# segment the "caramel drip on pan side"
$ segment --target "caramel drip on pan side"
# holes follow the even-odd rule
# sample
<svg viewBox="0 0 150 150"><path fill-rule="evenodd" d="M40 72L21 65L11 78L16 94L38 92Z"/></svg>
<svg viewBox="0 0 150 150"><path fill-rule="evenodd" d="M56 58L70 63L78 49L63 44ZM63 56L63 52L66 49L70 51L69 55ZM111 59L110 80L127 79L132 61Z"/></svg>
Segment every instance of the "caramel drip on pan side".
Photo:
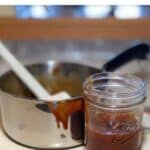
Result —
<svg viewBox="0 0 150 150"><path fill-rule="evenodd" d="M57 106L55 107L54 108L53 103L49 102L47 104L49 108L54 115L56 119L58 127L60 127L60 121L63 125L64 129L67 129L68 127L68 120L70 115L75 112L79 111L83 111L83 104L84 106L83 102L82 97L81 99L68 101L62 102L58 102Z"/></svg>

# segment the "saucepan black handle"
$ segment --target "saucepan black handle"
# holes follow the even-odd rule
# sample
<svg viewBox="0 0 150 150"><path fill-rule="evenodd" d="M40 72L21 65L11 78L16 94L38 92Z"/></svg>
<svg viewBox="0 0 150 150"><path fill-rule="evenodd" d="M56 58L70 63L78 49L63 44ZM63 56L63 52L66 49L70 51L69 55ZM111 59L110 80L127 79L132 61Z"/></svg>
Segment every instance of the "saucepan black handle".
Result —
<svg viewBox="0 0 150 150"><path fill-rule="evenodd" d="M117 69L125 64L126 64L131 61L135 59L141 60L142 59L146 59L150 51L149 46L148 44L142 43L140 44L139 44L124 51L111 60L109 61L105 64L103 66L101 70L104 71L113 71Z"/></svg>

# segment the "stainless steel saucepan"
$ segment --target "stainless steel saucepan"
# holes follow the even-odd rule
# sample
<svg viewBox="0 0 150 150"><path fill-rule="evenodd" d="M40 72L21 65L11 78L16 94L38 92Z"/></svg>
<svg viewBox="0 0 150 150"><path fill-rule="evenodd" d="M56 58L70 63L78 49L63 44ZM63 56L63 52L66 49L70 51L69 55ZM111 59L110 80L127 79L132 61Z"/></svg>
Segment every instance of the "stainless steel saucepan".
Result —
<svg viewBox="0 0 150 150"><path fill-rule="evenodd" d="M50 149L65 149L78 146L83 144L84 134L84 110L79 110L70 114L67 123L67 128L64 128L61 123L58 123L54 115L51 111L48 106L47 101L44 102L37 99L34 96L23 84L13 73L11 70L0 77L0 89L1 87L0 96L1 112L3 128L6 135L14 141L20 144L31 147L35 148ZM72 97L68 100L66 100L68 104L71 104L72 102L79 101L83 102L82 91L82 84L85 78L91 74L102 71L113 71L119 67L130 61L134 59L146 59L149 52L149 47L145 44L140 44L125 51L107 63L103 65L102 69L98 69L80 64L49 61L45 63L26 66L45 87L48 90L52 93L64 90L68 92ZM60 106L59 103L64 104L65 101L61 102L58 102L55 107Z"/></svg>

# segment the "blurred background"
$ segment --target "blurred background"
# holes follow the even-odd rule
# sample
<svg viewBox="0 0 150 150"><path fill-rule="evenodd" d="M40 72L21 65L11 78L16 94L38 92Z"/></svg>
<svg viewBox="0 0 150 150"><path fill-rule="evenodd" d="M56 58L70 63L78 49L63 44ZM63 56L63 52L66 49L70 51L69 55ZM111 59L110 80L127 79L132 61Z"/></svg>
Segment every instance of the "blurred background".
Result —
<svg viewBox="0 0 150 150"><path fill-rule="evenodd" d="M150 43L150 18L150 6L116 6L114 5L100 6L48 6L17 5L19 6L0 6L0 38L13 52L23 63L34 63L38 61L45 61L51 59L61 61L67 61L78 62L97 67L99 67L105 62L113 57L117 54L129 47L137 43L142 42ZM127 72L135 70L140 67L134 64L134 66L130 65L124 70ZM4 62L0 59L1 63Z"/></svg>
<svg viewBox="0 0 150 150"><path fill-rule="evenodd" d="M0 16L15 16L18 18L26 19L30 18L43 19L59 17L64 17L91 18L103 18L112 17L124 19L134 18L149 17L150 15L150 6L105 6L43 6L37 6L24 5L20 6L1 6L0 9Z"/></svg>

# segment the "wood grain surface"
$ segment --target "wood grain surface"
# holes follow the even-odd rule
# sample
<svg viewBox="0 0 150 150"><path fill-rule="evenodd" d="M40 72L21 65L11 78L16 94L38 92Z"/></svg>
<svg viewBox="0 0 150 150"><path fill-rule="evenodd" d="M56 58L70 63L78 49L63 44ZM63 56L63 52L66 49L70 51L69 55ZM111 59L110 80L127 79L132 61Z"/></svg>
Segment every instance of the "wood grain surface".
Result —
<svg viewBox="0 0 150 150"><path fill-rule="evenodd" d="M3 40L14 40L19 39L24 40L33 39L31 40L40 39L84 39L118 39L149 39L150 37L150 19L148 18L137 19L119 20L113 18L103 19L84 19L62 18L53 19L41 20L25 19L7 18L1 18L0 21L0 39Z"/></svg>

